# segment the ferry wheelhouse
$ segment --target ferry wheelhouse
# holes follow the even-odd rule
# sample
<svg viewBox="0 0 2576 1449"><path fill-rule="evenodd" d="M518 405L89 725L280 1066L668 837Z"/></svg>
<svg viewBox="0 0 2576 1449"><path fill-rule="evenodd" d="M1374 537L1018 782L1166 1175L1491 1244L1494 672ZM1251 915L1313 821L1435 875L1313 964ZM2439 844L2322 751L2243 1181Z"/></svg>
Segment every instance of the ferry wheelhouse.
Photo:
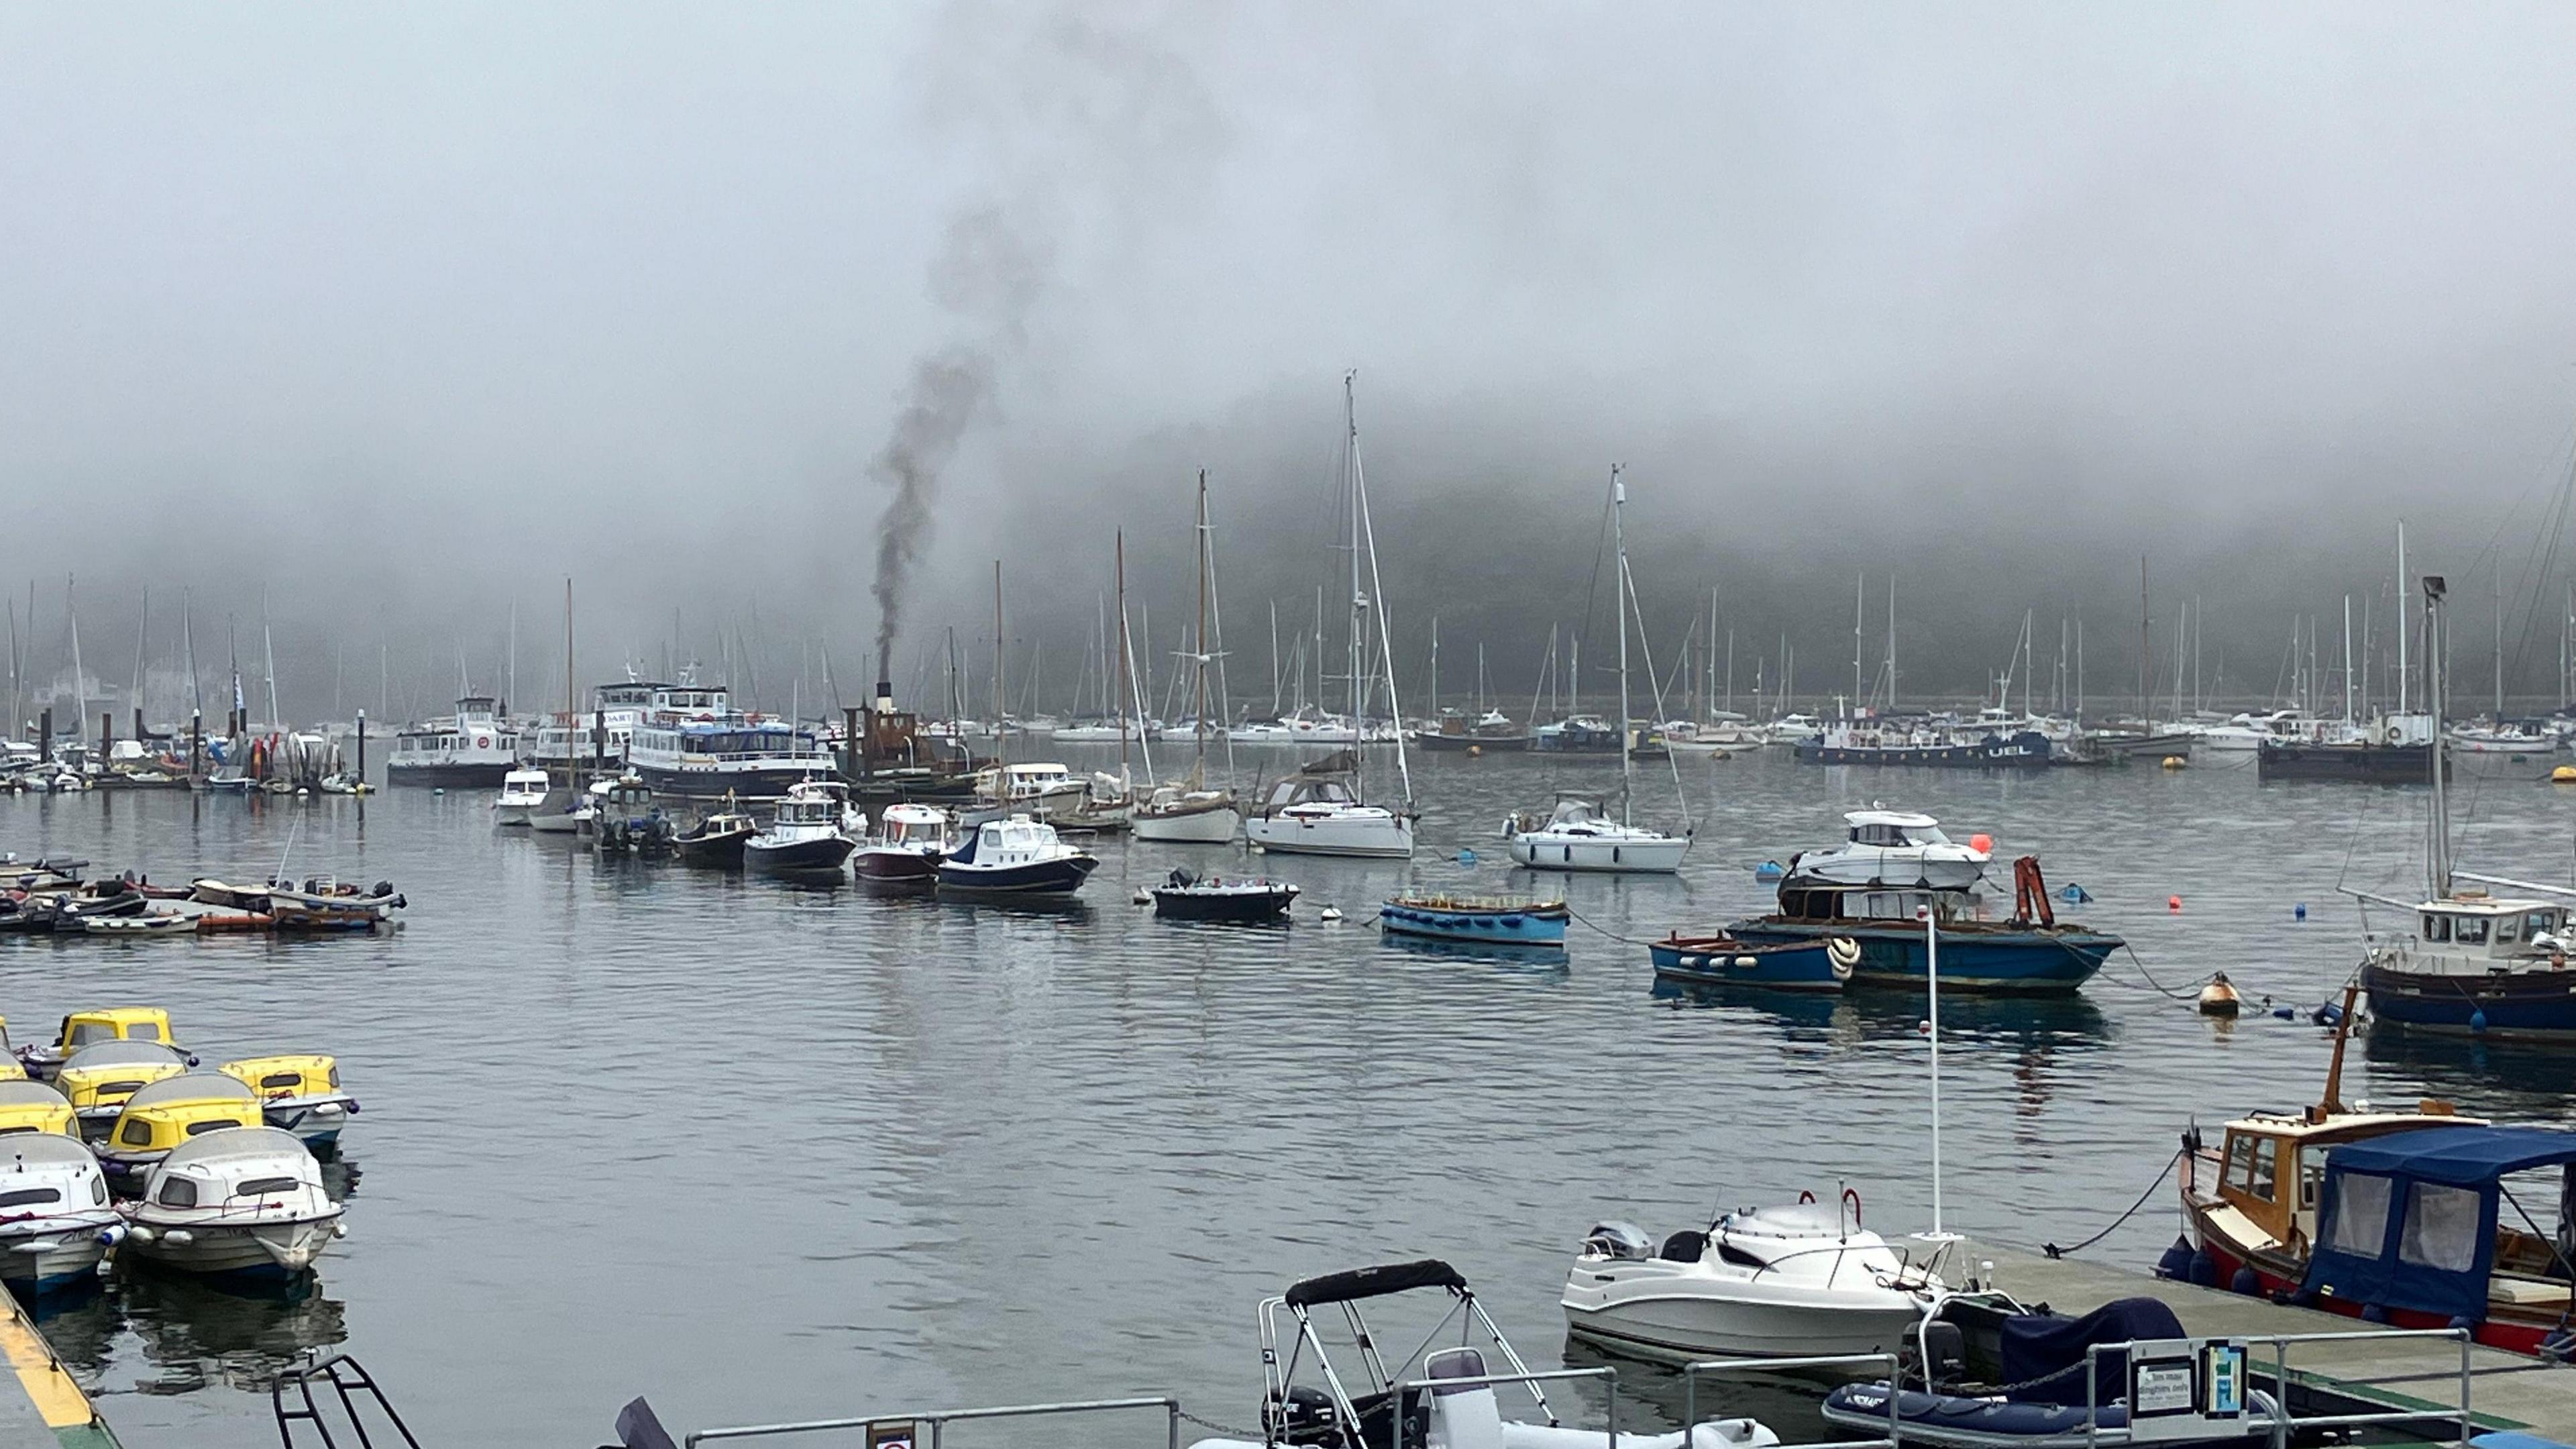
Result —
<svg viewBox="0 0 2576 1449"><path fill-rule="evenodd" d="M710 800L783 798L797 784L829 782L835 773L832 759L811 728L734 709L726 689L689 685L652 686L649 710L632 732L627 747L627 765L658 795Z"/></svg>
<svg viewBox="0 0 2576 1449"><path fill-rule="evenodd" d="M518 762L520 739L518 731L503 718L497 698L469 695L456 701L456 714L397 731L387 766L390 783L441 787L498 788Z"/></svg>

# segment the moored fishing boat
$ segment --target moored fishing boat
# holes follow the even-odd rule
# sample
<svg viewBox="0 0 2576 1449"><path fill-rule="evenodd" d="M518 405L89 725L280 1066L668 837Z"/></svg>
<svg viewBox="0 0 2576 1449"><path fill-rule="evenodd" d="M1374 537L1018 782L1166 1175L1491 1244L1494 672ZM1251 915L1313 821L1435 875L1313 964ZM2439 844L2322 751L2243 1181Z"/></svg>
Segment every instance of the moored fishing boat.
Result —
<svg viewBox="0 0 2576 1449"><path fill-rule="evenodd" d="M96 1151L111 1189L126 1197L139 1193L151 1169L181 1143L213 1131L262 1125L259 1095L248 1083L224 1072L191 1070L146 1084L129 1096Z"/></svg>
<svg viewBox="0 0 2576 1449"><path fill-rule="evenodd" d="M545 769L513 769L506 774L493 803L495 826L525 826L530 823L530 812L545 801L550 779Z"/></svg>
<svg viewBox="0 0 2576 1449"><path fill-rule="evenodd" d="M683 864L716 869L741 869L745 863L745 845L760 831L757 822L749 815L731 811L723 811L705 817L679 833L673 842Z"/></svg>
<svg viewBox="0 0 2576 1449"><path fill-rule="evenodd" d="M1016 814L1008 820L983 822L959 846L941 856L936 865L937 888L943 896L1069 896L1077 891L1099 863L1098 858L1063 843L1052 826Z"/></svg>
<svg viewBox="0 0 2576 1449"><path fill-rule="evenodd" d="M1841 937L1783 943L1758 944L1725 936L1684 937L1676 933L1649 946L1650 958L1657 978L1688 985L1752 986L1795 991L1839 991L1848 982L1861 956L1857 941Z"/></svg>
<svg viewBox="0 0 2576 1449"><path fill-rule="evenodd" d="M247 914L265 914L268 909L271 886L264 884L253 886L236 886L211 877L195 879L191 886L192 898L200 903Z"/></svg>
<svg viewBox="0 0 2576 1449"><path fill-rule="evenodd" d="M181 1074L194 1064L194 1059L164 1044L139 1040L110 1040L83 1047L62 1063L52 1079L75 1110L84 1139L95 1141L106 1137L127 1100L137 1091L152 1082Z"/></svg>
<svg viewBox="0 0 2576 1449"><path fill-rule="evenodd" d="M0 1080L0 1138L22 1133L53 1133L78 1139L82 1136L78 1119L67 1098L51 1084L22 1079Z"/></svg>
<svg viewBox="0 0 2576 1449"><path fill-rule="evenodd" d="M791 875L839 874L856 845L843 830L840 803L825 792L800 785L778 804L770 822L743 844L745 868L760 873Z"/></svg>
<svg viewBox="0 0 2576 1449"><path fill-rule="evenodd" d="M1498 945L1562 946L1570 914L1564 902L1459 896L1442 893L1419 893L1400 896L1382 903L1379 922L1384 932L1438 940Z"/></svg>
<svg viewBox="0 0 2576 1449"><path fill-rule="evenodd" d="M1992 857L1981 836L1964 845L1948 838L1931 815L1873 807L1845 813L1848 840L1830 848L1801 852L1790 859L1787 877L1806 883L1846 886L1905 887L1933 890L1968 890L1981 882Z"/></svg>
<svg viewBox="0 0 2576 1449"><path fill-rule="evenodd" d="M1845 940L1859 946L1852 977L1853 984L1920 983L1930 974L1931 954L1920 912L1931 912L1938 941L1940 977L1944 988L2005 994L2056 994L2076 991L2125 941L2116 935L2058 922L2035 856L2017 860L2015 914L2003 921L1976 919L1967 893L1782 884L1777 913L1731 922L1724 934L1756 945Z"/></svg>
<svg viewBox="0 0 2576 1449"><path fill-rule="evenodd" d="M264 1126L216 1130L177 1146L151 1171L141 1200L127 1207L128 1228L125 1251L160 1266L190 1273L252 1277L289 1276L309 1268L342 1230L342 1205L327 1196L315 1157L293 1135Z"/></svg>
<svg viewBox="0 0 2576 1449"><path fill-rule="evenodd" d="M168 1012L158 1007L112 1007L73 1012L61 1019L56 1041L31 1044L18 1049L17 1056L27 1074L39 1080L49 1080L72 1053L101 1042L131 1040L173 1045Z"/></svg>
<svg viewBox="0 0 2576 1449"><path fill-rule="evenodd" d="M1225 922L1243 924L1284 922L1301 889L1294 884L1258 879L1199 878L1185 869L1176 869L1151 892L1158 917L1181 920Z"/></svg>
<svg viewBox="0 0 2576 1449"><path fill-rule="evenodd" d="M39 1132L0 1137L0 1281L24 1292L70 1285L95 1273L110 1243L121 1234L122 1219L113 1204L98 1161L76 1137Z"/></svg>
<svg viewBox="0 0 2576 1449"><path fill-rule="evenodd" d="M950 821L946 811L920 804L900 803L884 807L878 814L875 830L862 842L851 860L858 880L881 887L926 888L936 884L938 866L947 849Z"/></svg>
<svg viewBox="0 0 2576 1449"><path fill-rule="evenodd" d="M333 1056L314 1053L289 1053L241 1059L222 1064L221 1071L248 1084L257 1093L265 1125L291 1133L319 1154L335 1151L361 1104L343 1089L338 1064Z"/></svg>

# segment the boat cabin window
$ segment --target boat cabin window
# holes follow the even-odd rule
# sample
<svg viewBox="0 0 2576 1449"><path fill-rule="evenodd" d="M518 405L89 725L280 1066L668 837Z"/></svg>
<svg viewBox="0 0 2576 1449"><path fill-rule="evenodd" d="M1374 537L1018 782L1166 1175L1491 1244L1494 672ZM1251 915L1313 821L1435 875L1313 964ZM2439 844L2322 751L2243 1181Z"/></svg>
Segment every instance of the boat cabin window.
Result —
<svg viewBox="0 0 2576 1449"><path fill-rule="evenodd" d="M138 1119L127 1122L119 1133L120 1140L128 1146L149 1146L153 1135L151 1125L146 1121Z"/></svg>
<svg viewBox="0 0 2576 1449"><path fill-rule="evenodd" d="M2483 945L2488 941L2489 923L2485 917L2473 916L2462 916L2455 923L2454 938L2457 943L2471 945Z"/></svg>
<svg viewBox="0 0 2576 1449"><path fill-rule="evenodd" d="M216 1130L250 1126L243 1120L228 1118L218 1118L189 1124L186 1129L186 1134L192 1137Z"/></svg>
<svg viewBox="0 0 2576 1449"><path fill-rule="evenodd" d="M2378 1257L2384 1243L2392 1180L2380 1174L2347 1172L2340 1177L2336 1199L2320 1236L2326 1246L2336 1251L2368 1258Z"/></svg>
<svg viewBox="0 0 2576 1449"><path fill-rule="evenodd" d="M232 1195L236 1197L258 1196L274 1192L292 1192L300 1185L294 1177L270 1177L244 1181L234 1188Z"/></svg>
<svg viewBox="0 0 2576 1449"><path fill-rule="evenodd" d="M295 1088L301 1085L302 1078L299 1072L281 1072L262 1075L259 1085L264 1089L287 1088Z"/></svg>
<svg viewBox="0 0 2576 1449"><path fill-rule="evenodd" d="M2557 912L2542 910L2527 913L2523 919L2523 933L2527 939L2535 939L2544 934L2553 933L2557 928Z"/></svg>
<svg viewBox="0 0 2576 1449"><path fill-rule="evenodd" d="M1900 846L1906 843L1904 832L1897 826L1880 823L1871 823L1854 827L1853 836L1856 843L1878 846Z"/></svg>
<svg viewBox="0 0 2576 1449"><path fill-rule="evenodd" d="M2450 939L2450 918L2442 914L2428 913L2423 916L2423 939L2429 943L2447 943Z"/></svg>
<svg viewBox="0 0 2576 1449"><path fill-rule="evenodd" d="M47 1187L18 1189L0 1192L0 1208L57 1202L61 1201L61 1193L56 1189Z"/></svg>
<svg viewBox="0 0 2576 1449"><path fill-rule="evenodd" d="M196 1206L198 1201L196 1187L193 1181L179 1177L172 1177L164 1180L157 1196L158 1203L165 1207L190 1208Z"/></svg>
<svg viewBox="0 0 2576 1449"><path fill-rule="evenodd" d="M2508 944L2516 942L2521 939L2522 919L2518 916L2508 915L2496 918L2494 922L2494 939L2497 944Z"/></svg>
<svg viewBox="0 0 2576 1449"><path fill-rule="evenodd" d="M2265 1202L2274 1200L2279 1148L2278 1138L2248 1133L2234 1133L2229 1136L2222 1186L2235 1188Z"/></svg>
<svg viewBox="0 0 2576 1449"><path fill-rule="evenodd" d="M73 1049L97 1041L116 1039L113 1025L98 1023L84 1023L69 1028L69 1044Z"/></svg>
<svg viewBox="0 0 2576 1449"><path fill-rule="evenodd" d="M2303 1211L2313 1211L2319 1199L2324 1172L2322 1157L2310 1158L2303 1155L2300 1161L2300 1185L2299 1208Z"/></svg>
<svg viewBox="0 0 2576 1449"><path fill-rule="evenodd" d="M2481 1193L2473 1189L2428 1182L2411 1183L2407 1196L2407 1212L2399 1250L2400 1262L2451 1272L2467 1272L2475 1266L2480 1246Z"/></svg>
<svg viewBox="0 0 2576 1449"><path fill-rule="evenodd" d="M160 1040L160 1029L156 1022L138 1022L133 1024L128 1034L130 1039L153 1041Z"/></svg>

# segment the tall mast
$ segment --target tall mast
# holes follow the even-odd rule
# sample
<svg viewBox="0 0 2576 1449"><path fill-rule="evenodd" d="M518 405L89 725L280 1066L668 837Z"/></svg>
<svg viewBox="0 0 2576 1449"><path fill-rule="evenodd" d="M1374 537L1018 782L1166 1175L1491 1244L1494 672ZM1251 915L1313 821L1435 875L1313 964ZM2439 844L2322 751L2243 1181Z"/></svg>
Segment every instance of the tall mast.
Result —
<svg viewBox="0 0 2576 1449"><path fill-rule="evenodd" d="M2428 822L2428 873L2432 899L2441 900L2450 897L2451 879L2444 756L2445 752L2443 722L2446 686L2446 647L2443 608L2446 586L2443 576L2427 575L2423 580L2428 680L2425 694L2432 725L2429 748L2432 794Z"/></svg>
<svg viewBox="0 0 2576 1449"><path fill-rule="evenodd" d="M2141 591L2141 652L2139 662L2139 712L2142 723L2146 723L2152 712L2148 697L2151 650L2151 614L2149 602L2147 559L2142 554L2140 565Z"/></svg>
<svg viewBox="0 0 2576 1449"><path fill-rule="evenodd" d="M1431 618L1430 652L1429 708L1436 721L1440 707L1440 695L1437 671L1439 634L1438 617L1435 613Z"/></svg>
<svg viewBox="0 0 2576 1449"><path fill-rule="evenodd" d="M1006 642L1003 607L1002 563L998 559L994 561L995 651L993 666L993 691L995 746L996 763L1006 761L1007 718L1005 676Z"/></svg>
<svg viewBox="0 0 2576 1449"><path fill-rule="evenodd" d="M1129 664L1129 638L1126 623L1123 558L1123 528L1116 531L1115 540L1115 589L1121 625L1118 635L1117 686L1118 692L1117 711L1122 779L1128 774L1129 755L1128 722Z"/></svg>
<svg viewBox="0 0 2576 1449"><path fill-rule="evenodd" d="M1207 728L1207 665L1209 656L1208 629L1210 573L1209 552L1210 546L1205 469L1200 469L1198 479L1197 514L1198 574L1198 615L1195 640L1196 696L1193 730L1195 749L1192 777L1195 786L1203 774Z"/></svg>
<svg viewBox="0 0 2576 1449"><path fill-rule="evenodd" d="M1627 617L1629 587L1624 540L1624 487L1620 477L1622 465L1614 463L1611 469L1615 571L1614 608L1618 615L1619 711L1618 727L1622 770L1621 812L1623 826L1630 823L1633 771L1630 746L1630 715Z"/></svg>
<svg viewBox="0 0 2576 1449"><path fill-rule="evenodd" d="M1363 634L1368 601L1361 584L1361 512L1357 465L1358 444L1355 413L1355 370L1345 373L1346 414L1344 468L1349 520L1350 604L1348 664L1355 787L1361 783L1360 771L1364 768L1364 656ZM1353 793L1365 800L1364 791L1356 787Z"/></svg>
<svg viewBox="0 0 2576 1449"><path fill-rule="evenodd" d="M2502 584L2502 559L2499 553L2497 564L2494 621L2494 705L2491 722L2500 727L2504 718L2504 674L2503 633L2504 599Z"/></svg>
<svg viewBox="0 0 2576 1449"><path fill-rule="evenodd" d="M268 701L269 723L273 731L281 728L281 712L278 705L274 661L273 630L265 610L265 592L263 588L261 601L263 634L264 668Z"/></svg>
<svg viewBox="0 0 2576 1449"><path fill-rule="evenodd" d="M1893 712L1897 705L1897 649L1896 624L1897 583L1891 572L1888 588L1888 625L1886 659L1889 711Z"/></svg>
<svg viewBox="0 0 2576 1449"><path fill-rule="evenodd" d="M1851 710L1855 714L1863 705L1866 693L1863 678L1864 631L1866 610L1865 599L1865 573L1856 577L1854 643L1854 687ZM1784 662L1786 653L1784 641Z"/></svg>
<svg viewBox="0 0 2576 1449"><path fill-rule="evenodd" d="M565 656L565 700L563 741L565 753L565 773L566 789L577 793L579 788L578 774L580 753L575 726L577 695L573 626L573 579L566 578L564 620ZM513 602L513 619L515 627L515 601ZM579 808L577 800L569 808Z"/></svg>
<svg viewBox="0 0 2576 1449"><path fill-rule="evenodd" d="M2343 599L2343 636L2344 718L2347 723L2354 721L2356 703L2353 671L2354 663L2351 598L2348 592Z"/></svg>
<svg viewBox="0 0 2576 1449"><path fill-rule="evenodd" d="M80 653L76 608L73 600L74 578L67 574L66 601L69 635L73 657L76 711L73 723L75 738L79 738L85 729L86 709L86 679Z"/></svg>
<svg viewBox="0 0 2576 1449"><path fill-rule="evenodd" d="M128 702L129 707L139 712L144 705L145 660L148 644L149 591L147 586L142 589L138 618L138 638L132 684L132 694Z"/></svg>
<svg viewBox="0 0 2576 1449"><path fill-rule="evenodd" d="M2407 576L2404 524L2401 519L2397 525L2398 603L2399 616L2397 621L2398 711L2403 714L2409 711L2411 685L2408 650L2408 637L2410 629L2410 586Z"/></svg>

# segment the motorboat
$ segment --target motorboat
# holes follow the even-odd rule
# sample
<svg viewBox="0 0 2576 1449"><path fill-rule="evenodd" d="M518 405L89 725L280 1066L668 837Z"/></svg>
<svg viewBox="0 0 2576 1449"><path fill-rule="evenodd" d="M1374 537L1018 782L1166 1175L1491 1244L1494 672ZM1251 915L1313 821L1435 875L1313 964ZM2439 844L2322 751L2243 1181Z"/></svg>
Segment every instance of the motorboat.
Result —
<svg viewBox="0 0 2576 1449"><path fill-rule="evenodd" d="M745 864L745 845L760 831L757 823L750 815L728 811L709 815L678 834L674 842L682 864L721 869L740 869Z"/></svg>
<svg viewBox="0 0 2576 1449"><path fill-rule="evenodd" d="M57 934L75 933L110 939L147 939L192 936L195 932L195 917L173 909L147 910L128 915L73 916L57 921Z"/></svg>
<svg viewBox="0 0 2576 1449"><path fill-rule="evenodd" d="M1791 857L1788 877L1801 883L1877 887L1888 886L1940 890L1969 890L1981 882L1992 854L1979 840L1964 844L1949 840L1931 815L1873 807L1845 813L1848 837L1843 844Z"/></svg>
<svg viewBox="0 0 2576 1449"><path fill-rule="evenodd" d="M336 1059L326 1054L304 1053L270 1055L225 1062L219 1070L246 1083L258 1094L265 1125L293 1133L311 1149L325 1156L336 1150L349 1123L361 1108L357 1100L343 1089Z"/></svg>
<svg viewBox="0 0 2576 1449"><path fill-rule="evenodd" d="M36 1131L0 1138L0 1282L22 1291L67 1286L95 1274L109 1246L122 1234L122 1217L113 1205L99 1162L78 1138Z"/></svg>
<svg viewBox="0 0 2576 1449"><path fill-rule="evenodd" d="M265 883L255 886L238 886L211 877L195 879L191 884L191 896L197 902L226 910L264 916L269 910L271 887Z"/></svg>
<svg viewBox="0 0 2576 1449"><path fill-rule="evenodd" d="M224 1072L191 1070L146 1084L128 1097L96 1154L113 1190L126 1197L139 1193L152 1168L179 1144L212 1131L263 1125L259 1094L247 1083Z"/></svg>
<svg viewBox="0 0 2576 1449"><path fill-rule="evenodd" d="M1242 821L1248 842L1269 852L1372 858L1410 859L1414 850L1415 814L1362 803L1348 774L1302 773L1276 781L1261 807Z"/></svg>
<svg viewBox="0 0 2576 1449"><path fill-rule="evenodd" d="M1969 892L1804 884L1783 879L1774 914L1733 920L1718 934L1756 945L1842 940L1858 946L1854 980L1920 986L1930 975L1932 956L1925 917L1938 944L1939 973L1943 988L2011 994L2057 994L2077 991L2125 941L2117 935L2059 921L2036 857L2023 855L2014 862L2015 903L2009 919L1986 919Z"/></svg>
<svg viewBox="0 0 2576 1449"><path fill-rule="evenodd" d="M195 1065L195 1058L164 1044L141 1040L109 1040L81 1048L61 1064L52 1079L73 1107L85 1139L96 1141L106 1137L129 1097L149 1083L178 1075Z"/></svg>
<svg viewBox="0 0 2576 1449"><path fill-rule="evenodd" d="M1620 1350L1672 1358L1820 1356L1893 1352L1902 1346L1944 1287L1929 1265L1916 1265L1858 1222L1858 1198L1848 1192L1834 1207L1816 1202L1736 1209L1718 1217L1704 1230L1676 1231L1659 1244L1625 1222L1598 1223L1582 1241L1560 1299L1573 1335Z"/></svg>
<svg viewBox="0 0 2576 1449"><path fill-rule="evenodd" d="M156 1007L111 1007L74 1012L62 1018L55 1042L33 1043L17 1050L17 1057L29 1076L48 1081L72 1053L101 1042L131 1040L172 1045L172 1033L167 1010Z"/></svg>
<svg viewBox="0 0 2576 1449"><path fill-rule="evenodd" d="M50 1133L79 1139L82 1135L78 1119L66 1097L51 1084L21 1079L0 1080L0 1137L23 1133Z"/></svg>
<svg viewBox="0 0 2576 1449"><path fill-rule="evenodd" d="M388 923L390 911L407 907L407 900L387 881L379 881L365 890L328 876L308 877L299 885L280 880L271 887L269 913L279 929L329 930L366 930Z"/></svg>
<svg viewBox="0 0 2576 1449"><path fill-rule="evenodd" d="M1383 932L1452 942L1562 948L1570 914L1564 902L1461 896L1442 893L1412 893L1382 903L1379 926Z"/></svg>
<svg viewBox="0 0 2576 1449"><path fill-rule="evenodd" d="M1007 820L983 822L957 848L943 855L936 867L938 889L943 895L1058 896L1074 894L1099 864L1096 857L1063 843L1052 826L1015 814Z"/></svg>
<svg viewBox="0 0 2576 1449"><path fill-rule="evenodd" d="M174 1148L151 1172L141 1199L125 1208L128 1224L124 1250L154 1264L184 1272L259 1277L291 1276L308 1268L343 1230L342 1205L327 1196L317 1159L291 1134L265 1126L212 1131Z"/></svg>
<svg viewBox="0 0 2576 1449"><path fill-rule="evenodd" d="M2270 1438L2286 1416L2270 1394L2242 1387L2242 1407L2231 1419L2196 1418L2193 1430L2166 1424L2131 1432L2129 1351L2120 1345L2184 1341L2190 1337L2171 1307L2150 1296L2115 1299L2078 1318L2038 1310L2014 1313L1998 1323L2001 1385L1931 1382L1922 1391L1883 1381L1840 1385L1827 1396L1820 1412L1836 1428L1885 1437L1891 1430L1892 1409L1901 1441L1951 1449L2003 1449L2015 1444L2109 1446L2241 1442L2258 1435ZM2211 1393L2193 1374L2194 1393Z"/></svg>
<svg viewBox="0 0 2576 1449"><path fill-rule="evenodd" d="M1758 944L1723 935L1685 938L1677 932L1649 945L1649 956L1658 980L1692 986L1744 986L1797 991L1840 991L1849 980L1862 955L1857 940L1837 938Z"/></svg>
<svg viewBox="0 0 2576 1449"><path fill-rule="evenodd" d="M1158 918L1250 924L1285 922L1301 888L1293 884L1262 879L1201 878L1186 869L1177 868L1151 892Z"/></svg>
<svg viewBox="0 0 2576 1449"><path fill-rule="evenodd" d="M1212 1438L1196 1441L1192 1449L1276 1449L1280 1446L1312 1446L1316 1449L1389 1449L1396 1441L1438 1449L1759 1449L1781 1442L1768 1429L1751 1419L1714 1420L1659 1434L1612 1433L1564 1427L1540 1380L1501 1332L1458 1270L1439 1259L1369 1266L1305 1279L1259 1305L1258 1316L1265 1386L1261 1414L1262 1440ZM1411 1326L1373 1332L1361 1304L1409 1293L1440 1295L1445 1312L1417 1340ZM1317 1317L1333 1324L1332 1338L1355 1337L1359 1346L1354 1361L1336 1366ZM1531 1418L1504 1418L1505 1396L1517 1407ZM1387 1349L1418 1341L1419 1347L1400 1359Z"/></svg>
<svg viewBox="0 0 2576 1449"><path fill-rule="evenodd" d="M1607 818L1594 801L1570 797L1560 798L1549 818L1543 822L1524 812L1506 821L1503 832L1513 862L1528 869L1596 873L1671 873L1678 870L1691 845L1691 837L1670 835Z"/></svg>
<svg viewBox="0 0 2576 1449"><path fill-rule="evenodd" d="M604 791L594 787L592 800L593 816L589 831L594 852L603 856L668 857L676 852L677 827L655 800L652 791L638 779L630 776L608 782Z"/></svg>
<svg viewBox="0 0 2576 1449"><path fill-rule="evenodd" d="M506 774L493 803L495 825L523 827L530 823L530 812L545 802L550 789L549 775L542 769L514 769Z"/></svg>
<svg viewBox="0 0 2576 1449"><path fill-rule="evenodd" d="M391 784L451 788L491 788L500 786L519 764L519 738L515 728L501 715L500 701L490 696L470 695L457 699L455 714L396 731L393 746L387 761L387 778Z"/></svg>
<svg viewBox="0 0 2576 1449"><path fill-rule="evenodd" d="M797 786L779 802L769 823L743 843L743 858L746 869L769 874L839 874L856 845L843 831L839 803L824 793Z"/></svg>
<svg viewBox="0 0 2576 1449"><path fill-rule="evenodd" d="M928 887L936 882L939 864L947 850L950 821L945 811L927 805L900 803L887 806L878 813L876 828L858 848L852 860L858 880L880 886Z"/></svg>

